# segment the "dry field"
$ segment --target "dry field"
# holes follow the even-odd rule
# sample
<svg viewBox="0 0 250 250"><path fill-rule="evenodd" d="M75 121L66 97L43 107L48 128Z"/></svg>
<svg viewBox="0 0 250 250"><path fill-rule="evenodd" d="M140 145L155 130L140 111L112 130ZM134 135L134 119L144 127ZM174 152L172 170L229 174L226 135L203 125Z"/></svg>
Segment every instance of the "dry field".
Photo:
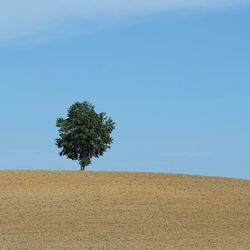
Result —
<svg viewBox="0 0 250 250"><path fill-rule="evenodd" d="M136 249L230 249L234 250L243 249L250 250L250 181L231 179L177 175L137 173L91 172L46 172L24 171L0 171L0 249L19 249L23 250L28 249Z"/></svg>

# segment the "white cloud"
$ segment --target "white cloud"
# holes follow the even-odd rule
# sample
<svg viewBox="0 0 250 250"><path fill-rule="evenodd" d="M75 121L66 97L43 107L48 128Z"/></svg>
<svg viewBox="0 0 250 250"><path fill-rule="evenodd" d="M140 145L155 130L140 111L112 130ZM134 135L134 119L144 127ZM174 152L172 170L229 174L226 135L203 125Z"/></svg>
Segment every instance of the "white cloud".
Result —
<svg viewBox="0 0 250 250"><path fill-rule="evenodd" d="M71 23L88 21L88 22L109 20L142 14L150 14L162 11L203 9L224 8L250 3L250 0L89 0L17 0L0 0L0 40L18 37L42 31L48 31L61 25L65 22Z"/></svg>

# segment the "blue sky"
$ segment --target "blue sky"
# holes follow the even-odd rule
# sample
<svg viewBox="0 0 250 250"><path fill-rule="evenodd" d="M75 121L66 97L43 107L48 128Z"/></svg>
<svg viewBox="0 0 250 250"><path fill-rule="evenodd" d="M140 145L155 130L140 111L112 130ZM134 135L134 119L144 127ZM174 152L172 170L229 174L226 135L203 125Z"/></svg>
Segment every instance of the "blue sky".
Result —
<svg viewBox="0 0 250 250"><path fill-rule="evenodd" d="M249 115L250 97L250 1L241 1L236 5L231 0L217 1L176 1L177 5L172 1L131 1L131 6L116 5L111 1L103 1L108 5L103 5L97 0L82 11L77 0L56 10L46 2L40 4L26 0L24 6L3 6L0 21L0 108L1 120L0 169L34 169L79 170L77 163L60 157L54 142L57 135L55 124L57 117L66 115L67 108L76 101L88 100L94 104L98 112L105 111L117 122L112 148L101 158L93 161L88 170L167 172L245 178L250 178L250 119Z"/></svg>

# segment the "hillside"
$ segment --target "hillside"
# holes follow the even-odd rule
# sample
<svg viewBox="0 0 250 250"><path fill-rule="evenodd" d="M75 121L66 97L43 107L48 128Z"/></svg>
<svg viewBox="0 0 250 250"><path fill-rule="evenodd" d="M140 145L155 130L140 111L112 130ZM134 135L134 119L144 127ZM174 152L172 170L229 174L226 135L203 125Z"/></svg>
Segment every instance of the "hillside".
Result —
<svg viewBox="0 0 250 250"><path fill-rule="evenodd" d="M0 171L0 249L101 249L234 249L250 249L250 181L234 179L177 175L137 173L95 172L57 172L13 171Z"/></svg>

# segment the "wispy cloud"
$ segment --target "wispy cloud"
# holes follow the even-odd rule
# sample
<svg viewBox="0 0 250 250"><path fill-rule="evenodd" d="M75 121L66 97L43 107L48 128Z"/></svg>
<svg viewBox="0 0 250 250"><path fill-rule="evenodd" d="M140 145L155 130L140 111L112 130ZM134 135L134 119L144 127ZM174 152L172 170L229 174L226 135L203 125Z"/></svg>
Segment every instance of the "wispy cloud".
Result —
<svg viewBox="0 0 250 250"><path fill-rule="evenodd" d="M45 32L51 29L55 30L66 22L74 24L77 22L92 22L124 18L130 16L134 16L142 14L146 15L163 11L205 9L226 8L250 3L250 0L126 0L92 0L90 1L84 0L8 0L8 1L0 0L0 40L14 38L40 32Z"/></svg>
<svg viewBox="0 0 250 250"><path fill-rule="evenodd" d="M182 159L191 159L206 158L211 156L213 154L210 152L198 152L196 153L175 153L165 154L164 156L165 158Z"/></svg>

